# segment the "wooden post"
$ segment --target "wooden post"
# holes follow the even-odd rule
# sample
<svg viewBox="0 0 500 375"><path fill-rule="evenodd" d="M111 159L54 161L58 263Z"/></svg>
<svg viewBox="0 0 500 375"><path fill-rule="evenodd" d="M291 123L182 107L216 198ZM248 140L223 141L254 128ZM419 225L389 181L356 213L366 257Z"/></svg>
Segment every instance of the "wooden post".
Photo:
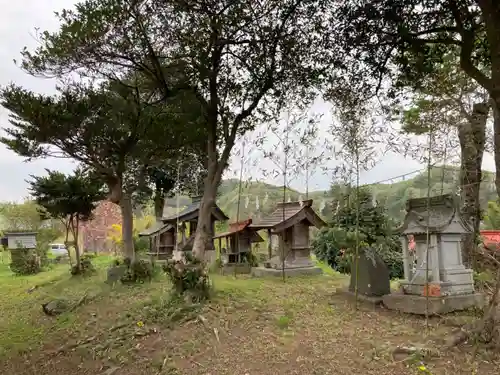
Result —
<svg viewBox="0 0 500 375"><path fill-rule="evenodd" d="M183 221L180 225L181 237L181 244L184 244L185 240L185 230L186 228L184 223Z"/></svg>
<svg viewBox="0 0 500 375"><path fill-rule="evenodd" d="M272 257L272 242L271 229L269 229L267 230L268 238L268 259L271 259Z"/></svg>

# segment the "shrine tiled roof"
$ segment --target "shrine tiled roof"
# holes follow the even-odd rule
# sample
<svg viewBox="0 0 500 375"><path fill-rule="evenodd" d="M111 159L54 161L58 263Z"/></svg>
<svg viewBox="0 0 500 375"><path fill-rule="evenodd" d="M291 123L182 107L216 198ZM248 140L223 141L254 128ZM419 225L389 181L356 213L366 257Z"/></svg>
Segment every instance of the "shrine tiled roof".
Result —
<svg viewBox="0 0 500 375"><path fill-rule="evenodd" d="M189 220L197 218L199 209L200 209L201 200L200 196L193 199L191 204L178 213L162 219L163 222L174 222L178 220L181 221ZM212 209L212 214L215 218L217 220L221 221L228 220L228 218L220 208L215 203Z"/></svg>
<svg viewBox="0 0 500 375"><path fill-rule="evenodd" d="M142 237L143 236L151 236L156 234L163 230L167 231L174 227L173 226L169 224L161 223L156 222L148 228L140 232L138 235Z"/></svg>
<svg viewBox="0 0 500 375"><path fill-rule="evenodd" d="M291 226L300 220L307 219L313 226L320 227L326 225L326 224L316 213L312 208L313 199L302 201L278 203L276 209L268 216L263 218L257 222L250 225L251 228L262 229L275 229L278 225L283 224L286 226Z"/></svg>
<svg viewBox="0 0 500 375"><path fill-rule="evenodd" d="M461 216L457 197L451 194L435 196L428 199L427 197L408 200L406 206L406 215L402 226L397 231L406 235L413 234L423 234L428 232L433 233L450 233L463 234L471 231L470 224Z"/></svg>
<svg viewBox="0 0 500 375"><path fill-rule="evenodd" d="M250 230L253 232L250 237L252 242L264 242L263 238L257 233L255 229L249 228L252 223L252 219L246 219L248 220L238 222L230 223L229 226L229 230L225 232L220 233L213 237L215 239L227 237L240 233L246 230Z"/></svg>

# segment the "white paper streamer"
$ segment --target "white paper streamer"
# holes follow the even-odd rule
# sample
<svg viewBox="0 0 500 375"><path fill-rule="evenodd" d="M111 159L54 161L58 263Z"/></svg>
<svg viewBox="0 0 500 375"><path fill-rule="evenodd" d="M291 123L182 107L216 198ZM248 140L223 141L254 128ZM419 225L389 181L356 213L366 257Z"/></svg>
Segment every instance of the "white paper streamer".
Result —
<svg viewBox="0 0 500 375"><path fill-rule="evenodd" d="M260 197L256 196L255 201L255 206L258 211L260 207L259 198Z"/></svg>
<svg viewBox="0 0 500 375"><path fill-rule="evenodd" d="M326 205L325 200L322 200L321 204L320 205L320 211L323 211L325 209Z"/></svg>

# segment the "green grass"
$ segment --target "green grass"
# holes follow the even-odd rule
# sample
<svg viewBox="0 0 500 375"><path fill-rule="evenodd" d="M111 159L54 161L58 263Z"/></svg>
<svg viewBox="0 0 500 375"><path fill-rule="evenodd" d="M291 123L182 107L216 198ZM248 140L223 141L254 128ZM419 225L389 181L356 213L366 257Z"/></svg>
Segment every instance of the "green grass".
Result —
<svg viewBox="0 0 500 375"><path fill-rule="evenodd" d="M5 264L0 267L0 374L33 375L33 368L37 368L37 374L46 375L55 373L81 375L106 373L106 368L119 367L118 373L135 374L214 374L222 375L247 374L294 374L298 375L325 374L370 374L398 375L415 373L405 362L392 360L392 349L399 345L416 345L421 341L427 346L434 346L433 335L439 338L446 336L452 328L440 324L439 318L430 322L431 328L426 334L424 319L362 305L356 311L351 301L335 291L348 283L348 277L337 273L321 262L315 262L326 272L321 276L288 278L285 283L279 278L253 278L247 275L211 275L215 292L211 301L204 305L184 310L185 306L173 303L169 297L170 285L163 274L151 283L128 286L118 285L111 287L104 283L106 266L111 262L112 257L98 257L93 260L99 271L91 277L70 277L67 265L60 265L38 275L18 277L12 275ZM436 374L470 375L474 369L467 354L457 352L425 363ZM90 299L74 311L55 317L47 317L42 313L40 304L55 297L79 300L85 294ZM499 363L497 357L480 363L477 373L491 374ZM73 343L85 343L88 338L94 340L53 357L52 352ZM39 287L31 293L26 291L35 284Z"/></svg>
<svg viewBox="0 0 500 375"><path fill-rule="evenodd" d="M8 263L0 264L0 358L8 353L29 350L41 343L43 338L55 331L66 328L73 323L72 315L62 315L54 321L46 318L42 313L41 304L56 298L67 298L71 300L78 300L84 295L98 296L108 287L103 282L105 277L103 269L113 258L106 256L94 258L93 262L97 269L97 274L93 277L71 277L69 270L69 264L58 264L36 275L22 276L15 275L10 271ZM30 291L31 287L36 289Z"/></svg>

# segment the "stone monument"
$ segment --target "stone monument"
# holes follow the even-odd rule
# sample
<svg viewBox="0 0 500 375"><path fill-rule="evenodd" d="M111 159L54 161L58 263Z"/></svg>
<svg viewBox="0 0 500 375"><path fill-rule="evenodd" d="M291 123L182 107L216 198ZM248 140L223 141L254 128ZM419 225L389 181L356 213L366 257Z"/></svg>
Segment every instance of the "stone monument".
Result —
<svg viewBox="0 0 500 375"><path fill-rule="evenodd" d="M427 300L429 303L428 310L429 314L441 314L482 305L484 296L474 292L473 271L463 265L461 246L461 239L463 234L470 233L471 227L460 214L458 197L448 194L434 197L430 198L430 211L427 210L427 198L410 199L407 203L405 221L399 230L403 249L404 279L401 283L401 292L384 296L384 304L389 308L408 313L425 314L427 309ZM410 266L410 256L408 246L408 236L413 236L416 264L413 270Z"/></svg>
<svg viewBox="0 0 500 375"><path fill-rule="evenodd" d="M356 280L357 278L358 299L377 304L381 303L383 296L390 293L390 279L389 272L385 263L375 251L371 248L366 248L360 250L357 269L354 263L351 267L351 274L348 292L350 295L354 295L356 291Z"/></svg>

